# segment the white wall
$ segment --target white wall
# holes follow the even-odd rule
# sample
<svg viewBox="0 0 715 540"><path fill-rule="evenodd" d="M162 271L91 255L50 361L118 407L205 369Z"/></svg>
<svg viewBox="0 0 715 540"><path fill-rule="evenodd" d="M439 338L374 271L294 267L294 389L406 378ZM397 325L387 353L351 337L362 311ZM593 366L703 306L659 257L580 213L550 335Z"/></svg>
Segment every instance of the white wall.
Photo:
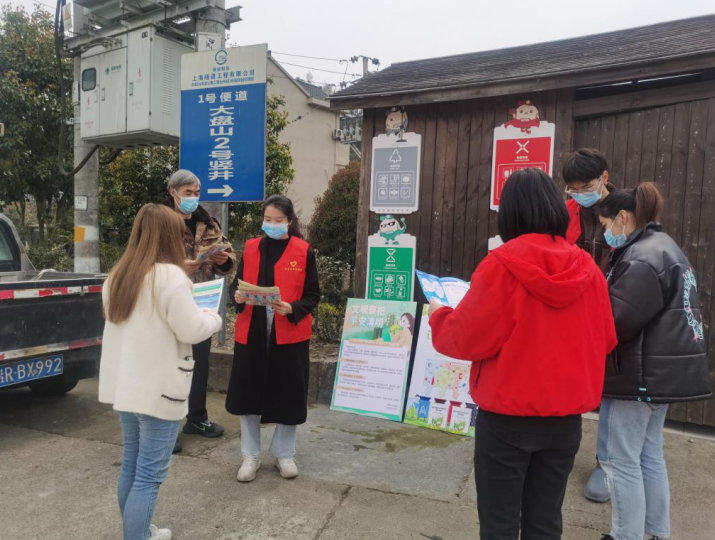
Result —
<svg viewBox="0 0 715 540"><path fill-rule="evenodd" d="M280 136L281 141L290 145L295 177L287 195L293 200L300 219L304 225L308 225L315 208L314 199L325 191L329 180L339 168L348 164L349 158L349 146L333 140L332 135L338 127L338 113L324 108L310 105L308 96L298 87L297 83L287 78L286 74L275 65L273 61L269 59L268 68L268 77L273 79L273 84L269 85L269 94L282 96L285 102L284 108L288 113L288 119L290 123ZM298 116L303 116L300 120L294 121Z"/></svg>

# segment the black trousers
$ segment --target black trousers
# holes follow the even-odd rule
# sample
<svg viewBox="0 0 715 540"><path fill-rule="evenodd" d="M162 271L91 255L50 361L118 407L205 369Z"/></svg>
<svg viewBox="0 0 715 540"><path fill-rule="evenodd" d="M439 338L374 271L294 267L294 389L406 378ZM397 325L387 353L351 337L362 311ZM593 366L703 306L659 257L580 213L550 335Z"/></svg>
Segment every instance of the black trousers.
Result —
<svg viewBox="0 0 715 540"><path fill-rule="evenodd" d="M500 415L480 410L477 419L474 458L481 540L518 540L521 528L521 540L561 540L563 528L561 511L567 484L581 440L581 419L580 415L564 417L520 417Z"/></svg>
<svg viewBox="0 0 715 540"><path fill-rule="evenodd" d="M206 406L207 394L207 388L209 373L209 358L211 350L212 339L210 338L205 341L193 346L193 356L195 364L188 405L189 410L187 418L191 423L199 423L208 419L208 415Z"/></svg>

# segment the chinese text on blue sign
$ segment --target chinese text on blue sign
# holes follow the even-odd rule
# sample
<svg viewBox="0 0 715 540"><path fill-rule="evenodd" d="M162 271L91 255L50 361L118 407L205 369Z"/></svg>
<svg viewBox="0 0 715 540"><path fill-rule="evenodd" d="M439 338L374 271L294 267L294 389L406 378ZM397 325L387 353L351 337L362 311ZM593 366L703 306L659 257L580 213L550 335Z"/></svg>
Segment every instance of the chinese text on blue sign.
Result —
<svg viewBox="0 0 715 540"><path fill-rule="evenodd" d="M266 142L265 138L266 116L266 75L267 45L250 46L190 53L182 56L181 85L181 121L180 166L193 172L202 181L202 200L223 202L260 201L264 200Z"/></svg>

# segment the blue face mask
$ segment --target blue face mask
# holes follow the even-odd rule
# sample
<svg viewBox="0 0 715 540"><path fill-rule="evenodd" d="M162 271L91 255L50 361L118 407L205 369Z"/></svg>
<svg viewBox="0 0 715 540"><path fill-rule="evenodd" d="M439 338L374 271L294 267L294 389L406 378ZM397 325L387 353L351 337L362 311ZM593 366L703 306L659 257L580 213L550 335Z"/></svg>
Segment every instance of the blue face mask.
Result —
<svg viewBox="0 0 715 540"><path fill-rule="evenodd" d="M187 215L191 214L196 211L199 205L199 197L180 197L177 192L176 196L179 197L180 202L179 206L179 210L183 213Z"/></svg>
<svg viewBox="0 0 715 540"><path fill-rule="evenodd" d="M612 229L615 224L615 219L611 226L605 232L604 237L608 245L615 249L623 246L626 242L627 238L624 232L617 236L612 233Z"/></svg>
<svg viewBox="0 0 715 540"><path fill-rule="evenodd" d="M273 224L264 222L262 228L266 235L275 240L278 240L282 238L288 233L289 225L287 224Z"/></svg>
<svg viewBox="0 0 715 540"><path fill-rule="evenodd" d="M569 193L574 200L581 206L587 208L591 207L600 201L601 197L601 188L602 182L599 176L599 182L594 191L578 193Z"/></svg>

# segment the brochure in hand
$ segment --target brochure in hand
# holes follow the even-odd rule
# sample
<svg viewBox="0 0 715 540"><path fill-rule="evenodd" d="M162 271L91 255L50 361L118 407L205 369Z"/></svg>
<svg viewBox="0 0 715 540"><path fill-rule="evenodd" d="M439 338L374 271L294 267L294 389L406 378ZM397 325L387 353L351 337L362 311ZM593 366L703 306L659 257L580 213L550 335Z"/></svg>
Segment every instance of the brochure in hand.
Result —
<svg viewBox="0 0 715 540"><path fill-rule="evenodd" d="M218 253L222 252L231 247L229 244L221 243L215 243L209 246L203 246L199 247L197 255L197 261L203 261Z"/></svg>
<svg viewBox="0 0 715 540"><path fill-rule="evenodd" d="M280 289L277 287L261 287L239 280L239 285L238 290L243 296L247 298L249 304L263 306L267 306L274 302L280 302L281 298Z"/></svg>
<svg viewBox="0 0 715 540"><path fill-rule="evenodd" d="M440 278L436 276L417 270L416 269L417 278L428 302L434 298L441 303L452 308L456 307L466 294L470 287L469 283L459 279L451 277Z"/></svg>
<svg viewBox="0 0 715 540"><path fill-rule="evenodd" d="M217 313L218 313L221 303L221 299L224 287L224 278L219 279L207 282L194 284L194 299L198 307Z"/></svg>

